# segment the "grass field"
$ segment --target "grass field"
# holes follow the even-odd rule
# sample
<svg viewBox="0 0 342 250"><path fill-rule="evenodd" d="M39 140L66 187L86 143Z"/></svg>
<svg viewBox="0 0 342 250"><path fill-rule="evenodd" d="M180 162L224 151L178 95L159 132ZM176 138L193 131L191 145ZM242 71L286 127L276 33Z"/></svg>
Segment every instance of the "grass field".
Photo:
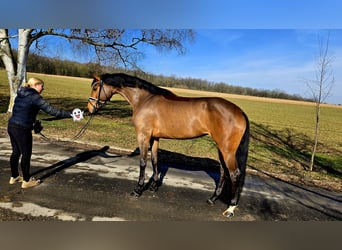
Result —
<svg viewBox="0 0 342 250"><path fill-rule="evenodd" d="M263 171L284 179L305 183L309 185L318 185L337 190L342 190L341 178L342 174L342 107L330 105L323 105L321 113L321 130L317 156L313 173L306 170L309 163L314 131L315 113L314 105L311 103L270 99L182 89L169 89L179 95L188 96L221 96L239 105L248 114L251 124L251 139L248 165L250 170ZM135 130L132 125L131 118L132 111L128 103L122 97L115 95L111 102L107 103L93 120L87 131L78 141L89 142L108 145L112 147L125 148L133 150L137 147ZM45 82L44 98L57 107L71 110L76 107L85 109L90 92L91 79L87 79L36 74L27 75L41 77ZM160 145L161 149L174 152L188 156L217 159L217 151L214 143L208 136L191 140L161 140ZM71 120L60 120L44 121L48 116L41 112L38 119L43 119L44 134L49 137L63 139L72 138L86 122L87 118L79 123L75 123ZM8 85L5 71L0 70L0 127L5 128L7 125Z"/></svg>

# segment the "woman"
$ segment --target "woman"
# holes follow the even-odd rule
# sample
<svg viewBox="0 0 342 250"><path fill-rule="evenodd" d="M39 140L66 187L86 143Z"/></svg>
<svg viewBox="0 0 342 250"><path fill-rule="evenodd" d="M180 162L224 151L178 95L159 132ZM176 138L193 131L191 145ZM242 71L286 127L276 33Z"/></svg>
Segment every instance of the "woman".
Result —
<svg viewBox="0 0 342 250"><path fill-rule="evenodd" d="M32 177L30 179L30 163L32 152L32 131L39 109L49 114L58 118L71 118L71 113L66 111L57 109L53 107L46 101L40 95L44 89L44 82L38 78L30 78L28 82L23 87L19 89L14 103L12 115L8 122L8 134L9 134L12 147L12 153L10 158L11 176L9 183L14 184L18 182L22 182L21 188L27 188L36 186L40 184L40 180L36 180ZM19 175L19 159L21 155L21 164L22 176Z"/></svg>

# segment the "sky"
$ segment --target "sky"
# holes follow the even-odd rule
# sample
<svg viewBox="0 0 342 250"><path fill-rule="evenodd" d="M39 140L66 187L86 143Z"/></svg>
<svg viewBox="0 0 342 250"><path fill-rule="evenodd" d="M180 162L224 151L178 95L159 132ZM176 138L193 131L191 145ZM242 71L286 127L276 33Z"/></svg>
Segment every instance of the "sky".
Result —
<svg viewBox="0 0 342 250"><path fill-rule="evenodd" d="M222 82L239 86L271 90L281 90L290 94L297 94L308 98L313 97L307 82L316 79L319 54L320 50L319 41L329 39L328 55L331 59L331 69L335 79L331 94L325 101L336 104L342 104L342 30L298 30L276 29L201 29L196 31L196 38L194 43L187 46L187 51L183 56L176 53L161 53L153 49L149 49L140 64L144 71L158 74L185 77L198 78L214 82Z"/></svg>
<svg viewBox="0 0 342 250"><path fill-rule="evenodd" d="M191 28L196 32L195 43L186 45L187 51L183 56L176 53L161 53L154 49L145 47L145 58L138 63L145 72L183 77L201 78L205 80L261 89L277 89L292 94L298 94L304 97L312 97L304 81L314 79L317 65L317 56L319 51L318 40L319 35L325 39L330 32L329 54L333 59L331 64L335 78L332 94L325 102L338 104L342 104L342 17L342 1L338 0L177 0L170 1L150 0L102 0L92 1L84 0L82 6L74 2L61 0L55 2L39 0L34 1L18 0L15 4L10 0L4 0L1 5L7 9L0 17L0 26L9 28L28 27L59 27L72 28L76 27L137 29L144 28ZM50 54L59 53L61 58L85 60L86 56L78 55L64 49L50 48Z"/></svg>

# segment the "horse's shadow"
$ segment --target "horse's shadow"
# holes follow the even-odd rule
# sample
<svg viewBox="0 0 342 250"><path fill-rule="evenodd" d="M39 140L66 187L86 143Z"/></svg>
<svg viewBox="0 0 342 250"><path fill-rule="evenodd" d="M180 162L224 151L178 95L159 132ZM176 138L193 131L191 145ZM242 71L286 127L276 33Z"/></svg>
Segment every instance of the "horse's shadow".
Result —
<svg viewBox="0 0 342 250"><path fill-rule="evenodd" d="M160 179L161 184L168 171L171 168L187 171L201 171L205 172L208 176L214 180L216 185L218 184L220 176L220 166L218 161L209 158L205 158L188 156L183 154L172 152L165 150L159 150L158 155L158 170L160 174Z"/></svg>
<svg viewBox="0 0 342 250"><path fill-rule="evenodd" d="M163 181L165 177L170 169L176 169L184 171L201 171L205 172L208 176L214 180L216 188L219 182L220 174L220 165L218 161L209 158L195 157L190 156L179 153L169 151L160 149L158 151L158 167L159 179L157 185L159 187L163 185ZM143 191L147 190L152 182L152 177L146 184ZM140 155L138 147L131 155L132 156Z"/></svg>
<svg viewBox="0 0 342 250"><path fill-rule="evenodd" d="M104 147L98 150L91 150L83 152L80 153L74 156L64 160L58 162L52 165L39 170L32 173L31 176L36 176L36 180L37 179L43 180L57 173L78 163L86 161L96 156L102 156L100 157L110 158L121 157L121 155L108 155L106 151L109 149L109 146L104 146ZM41 176L37 176L38 175L43 172L47 172Z"/></svg>

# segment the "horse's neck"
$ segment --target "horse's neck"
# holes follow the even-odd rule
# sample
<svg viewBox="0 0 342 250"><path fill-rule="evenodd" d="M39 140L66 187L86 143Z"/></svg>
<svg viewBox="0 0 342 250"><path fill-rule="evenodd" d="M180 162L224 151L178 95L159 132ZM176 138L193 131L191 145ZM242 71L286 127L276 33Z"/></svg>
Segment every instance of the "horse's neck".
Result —
<svg viewBox="0 0 342 250"><path fill-rule="evenodd" d="M122 88L122 89L117 92L121 95L122 97L128 101L131 106L132 106L133 110L137 108L144 100L150 96L152 94L145 90L137 88Z"/></svg>

